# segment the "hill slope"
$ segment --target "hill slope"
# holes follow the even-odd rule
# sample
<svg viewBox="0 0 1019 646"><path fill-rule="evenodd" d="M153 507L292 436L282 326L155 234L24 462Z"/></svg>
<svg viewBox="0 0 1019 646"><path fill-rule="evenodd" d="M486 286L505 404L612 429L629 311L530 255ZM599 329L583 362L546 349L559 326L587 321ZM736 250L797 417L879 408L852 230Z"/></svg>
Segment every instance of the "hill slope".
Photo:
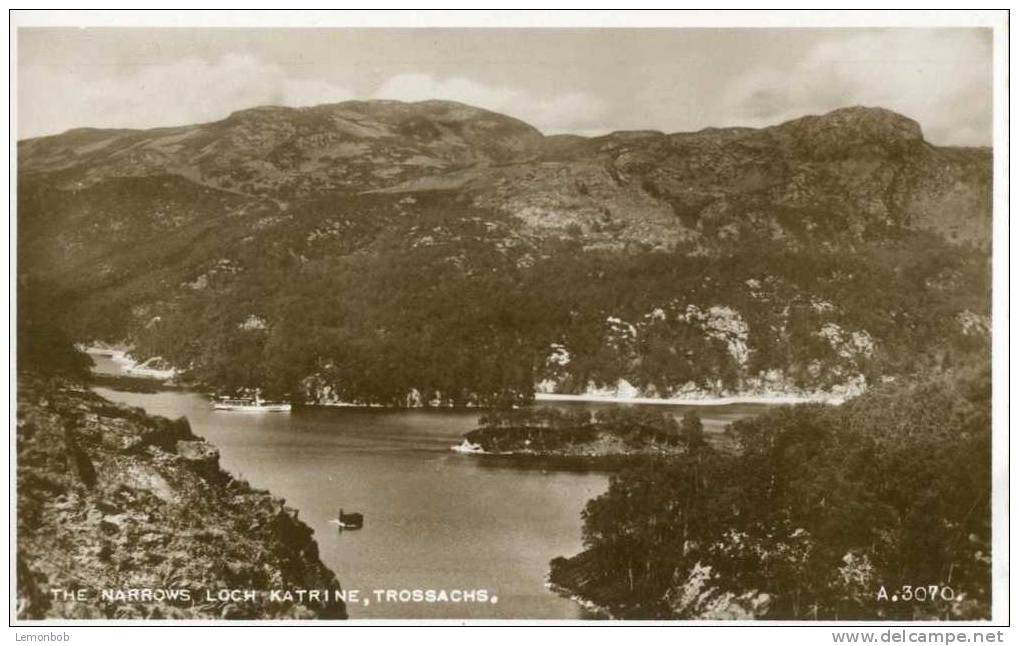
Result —
<svg viewBox="0 0 1019 646"><path fill-rule="evenodd" d="M343 601L331 600L320 603L277 602L269 598L269 590L340 589L334 574L320 562L311 530L282 501L220 471L217 450L192 434L186 421L148 417L139 410L115 405L69 382L19 373L17 451L18 474L18 619L68 618L83 619L282 619L347 618ZM258 599L233 602L214 599L219 590L247 589L260 591ZM130 591L149 590L154 598L125 598ZM60 590L85 594L83 598L61 596Z"/></svg>
<svg viewBox="0 0 1019 646"><path fill-rule="evenodd" d="M436 101L408 104L387 101L241 111L220 122L148 131L80 130L19 143L19 271L23 284L47 283L64 305L67 326L78 338L128 341L140 356L163 355L198 379L223 388L258 385L304 398L389 403L488 403L529 398L534 387L563 392L623 388L655 396L740 390L817 390L898 374L985 347L989 307L990 151L940 148L926 143L916 122L886 110L855 107L759 129L710 129L694 133L620 132L597 138L546 137L519 120L463 105Z"/></svg>

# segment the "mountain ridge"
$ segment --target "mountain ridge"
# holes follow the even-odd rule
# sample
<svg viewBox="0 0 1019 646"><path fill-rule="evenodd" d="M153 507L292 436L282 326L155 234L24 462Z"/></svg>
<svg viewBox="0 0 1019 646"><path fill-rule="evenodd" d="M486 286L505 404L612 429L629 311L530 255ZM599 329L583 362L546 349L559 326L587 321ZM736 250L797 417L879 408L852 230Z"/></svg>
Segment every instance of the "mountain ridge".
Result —
<svg viewBox="0 0 1019 646"><path fill-rule="evenodd" d="M989 155L982 149L939 148L925 142L918 122L885 109L856 106L795 119L765 128L707 128L696 132L620 131L589 139L573 135L547 137L521 120L456 102L350 101L303 108L264 106L236 111L221 121L148 130L72 130L62 135L19 141L19 177L47 176L57 178L63 189L76 190L116 177L177 175L202 186L259 199L292 200L334 193L468 189L480 202L502 202L497 182L509 182L526 187L514 211L539 228L575 225L588 229L605 225L604 198L597 203L520 177L519 168L555 172L565 183L597 184L620 209L656 223L654 234L674 243L676 236L668 220L678 218L690 229L707 209L753 211L756 204L731 204L730 198L786 202L796 209L818 201L814 195L801 199L804 186L822 179L855 203L856 210L873 218L916 220L921 227L984 245L989 234ZM959 218L960 206L986 214L983 219ZM908 200L918 182L928 200ZM637 191L622 187L634 174L642 184Z"/></svg>
<svg viewBox="0 0 1019 646"><path fill-rule="evenodd" d="M417 106L441 106L465 108L470 111L508 117L496 111L453 100L441 99L431 99L419 101L406 101L383 99L367 99L318 104L307 106L289 106L274 104L267 104L234 110L221 119L191 124L165 125L148 128L123 128L96 126L82 126L71 128L62 132L18 139L18 144L78 134L93 133L135 133L163 131L189 127L213 125L245 115L272 112L297 113L341 108L347 106L396 106L410 108ZM805 121L814 121L842 114L862 114L883 115L913 123L922 139L922 129L916 121L887 108L857 104L833 109L825 113L804 115L761 128L748 126L727 126L709 125L696 130L667 132L659 129L614 130L600 135L581 135L573 133L560 133L546 135L532 125L545 139L562 138L577 138L586 140L607 138L617 135L648 133L661 136L680 136L716 132L751 132L763 129L774 128ZM989 146L978 146L954 145L950 146L937 146L943 148L991 149ZM526 125L522 120L513 119Z"/></svg>

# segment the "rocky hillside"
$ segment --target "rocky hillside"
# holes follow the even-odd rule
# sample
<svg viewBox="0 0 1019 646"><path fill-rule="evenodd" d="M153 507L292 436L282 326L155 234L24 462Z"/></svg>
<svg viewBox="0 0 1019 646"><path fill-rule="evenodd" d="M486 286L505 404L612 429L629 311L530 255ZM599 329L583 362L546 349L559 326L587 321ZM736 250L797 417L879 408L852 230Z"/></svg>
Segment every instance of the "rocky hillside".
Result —
<svg viewBox="0 0 1019 646"><path fill-rule="evenodd" d="M301 201L317 197L380 191L409 194L424 191L454 191L471 204L511 215L529 233L578 237L589 247L635 244L664 248L686 239L706 244L756 233L779 237L847 233L857 236L902 226L937 232L955 240L987 245L990 231L990 152L985 149L938 148L925 142L918 123L887 110L854 107L761 129L709 129L693 133L619 132L596 138L542 136L536 129L515 119L457 103L373 101L300 108L263 107L237 112L220 122L143 131L84 129L18 142L19 178L29 199L20 212L46 211L26 223L52 235L54 226L75 224L76 232L61 231L64 253L93 236L132 245L145 244L144 235L168 234L219 216L233 216L232 226L258 225L272 229L289 220L313 218ZM319 213L316 224L337 224Z"/></svg>
<svg viewBox="0 0 1019 646"><path fill-rule="evenodd" d="M236 112L220 122L143 131L80 128L57 136L27 140L19 145L19 166L28 173L61 173L65 188L80 189L111 178L178 175L196 183L234 193L282 199L343 190L359 192L467 166L492 164L514 159L537 144L543 138L535 128L515 119L458 103L435 101L407 104L395 101L346 102L309 108L260 107Z"/></svg>
<svg viewBox="0 0 1019 646"><path fill-rule="evenodd" d="M113 404L70 382L21 373L18 381L17 472L17 618L132 619L279 619L346 618L343 601L304 604L269 599L268 590L340 589L335 576L321 563L311 531L283 501L233 478L219 468L217 450L192 433L186 421L149 417L140 410ZM225 601L206 597L231 588L262 591L255 600ZM153 598L130 598L132 592L149 591ZM59 591L78 592L84 597L64 597Z"/></svg>
<svg viewBox="0 0 1019 646"><path fill-rule="evenodd" d="M195 379L226 389L256 385L311 401L466 404L527 400L535 388L572 393L606 389L657 397L742 391L845 390L983 347L988 329L991 151L936 147L925 141L918 123L884 109L853 107L760 129L710 129L694 133L619 132L601 137L545 136L517 119L450 102L385 102L244 110L216 123L143 131L85 129L18 143L19 272L23 284L46 284L63 304L61 315L74 339L128 342L140 357L163 356Z"/></svg>

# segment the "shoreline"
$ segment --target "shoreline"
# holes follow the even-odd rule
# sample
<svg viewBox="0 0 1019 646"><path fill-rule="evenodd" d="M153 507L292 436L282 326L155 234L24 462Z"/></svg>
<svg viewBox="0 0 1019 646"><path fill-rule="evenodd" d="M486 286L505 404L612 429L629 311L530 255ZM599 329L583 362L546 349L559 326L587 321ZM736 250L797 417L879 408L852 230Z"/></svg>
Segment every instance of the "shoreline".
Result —
<svg viewBox="0 0 1019 646"><path fill-rule="evenodd" d="M574 602L587 612L592 615L591 620L600 621L604 621L618 619L606 607L602 606L567 587L554 583L550 579L548 574L546 578L545 586L547 590L561 597Z"/></svg>
<svg viewBox="0 0 1019 646"><path fill-rule="evenodd" d="M697 407L713 407L745 404L769 406L817 403L835 406L843 404L847 398L835 395L739 395L724 397L682 398L618 397L607 395L583 394L577 395L550 393L534 393L534 404L558 402L595 403L625 405L651 405ZM177 382L127 375L92 371L92 385L108 387L127 391L153 393L161 391L182 391L200 393L194 384L182 384ZM456 407L391 407L379 404L361 404L345 402L300 403L299 406L309 408L384 411L390 410L483 411L489 408L472 406Z"/></svg>
<svg viewBox="0 0 1019 646"><path fill-rule="evenodd" d="M819 403L831 405L840 405L846 401L845 397L832 394L819 393L811 395L778 394L774 395L740 395L712 397L672 398L632 397L621 397L610 395L586 394L575 395L552 393L535 393L534 402L554 401L598 403L685 406L722 406L739 404L790 405L810 403Z"/></svg>
<svg viewBox="0 0 1019 646"><path fill-rule="evenodd" d="M852 397L823 392L808 394L739 394L728 396L679 397L668 398L646 397L629 397L594 393L568 394L534 392L534 403L549 402L564 402L704 407L745 404L752 405L791 405L815 403L837 406ZM199 392L194 384L184 384L169 380L162 380L134 375L93 370L92 374L98 384L110 387L117 385L144 387L150 389L181 390ZM301 403L301 407L385 410L403 409L432 410L486 410L487 407L474 406L452 407L443 406L429 407L392 407L379 404L369 404L338 401L329 402ZM110 351L99 348L88 348L87 353L110 357Z"/></svg>

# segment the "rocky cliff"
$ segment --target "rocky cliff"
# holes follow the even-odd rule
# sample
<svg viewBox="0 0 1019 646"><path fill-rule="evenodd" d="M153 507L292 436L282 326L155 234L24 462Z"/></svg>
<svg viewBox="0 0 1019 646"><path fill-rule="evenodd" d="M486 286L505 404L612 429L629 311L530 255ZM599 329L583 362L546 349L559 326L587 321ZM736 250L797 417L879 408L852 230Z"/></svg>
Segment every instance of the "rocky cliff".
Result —
<svg viewBox="0 0 1019 646"><path fill-rule="evenodd" d="M320 560L312 532L283 501L220 470L217 449L192 433L187 421L151 417L136 409L114 404L69 381L23 374L19 375L17 423L17 618L22 619L66 618L85 619L336 619L347 618L344 603L335 597L341 588L334 574ZM329 590L326 600L318 603L271 599L270 591ZM253 598L242 598L240 591L254 590Z"/></svg>

